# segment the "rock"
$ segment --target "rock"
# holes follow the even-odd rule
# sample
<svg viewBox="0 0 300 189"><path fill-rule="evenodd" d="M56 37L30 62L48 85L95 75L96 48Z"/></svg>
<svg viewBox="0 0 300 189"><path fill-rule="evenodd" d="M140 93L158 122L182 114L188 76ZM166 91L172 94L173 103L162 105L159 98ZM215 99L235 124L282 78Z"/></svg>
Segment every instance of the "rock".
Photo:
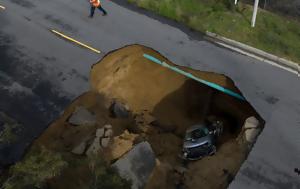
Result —
<svg viewBox="0 0 300 189"><path fill-rule="evenodd" d="M77 107L75 111L73 113L68 120L69 123L76 126L85 125L92 125L96 124L96 119L95 115L91 114L86 108L79 106L81 107Z"/></svg>
<svg viewBox="0 0 300 189"><path fill-rule="evenodd" d="M103 128L108 129L112 129L112 125L108 124L107 124L103 126L105 127Z"/></svg>
<svg viewBox="0 0 300 189"><path fill-rule="evenodd" d="M100 128L96 130L96 137L103 137L105 132L105 129L104 128Z"/></svg>
<svg viewBox="0 0 300 189"><path fill-rule="evenodd" d="M248 118L247 118L244 125L245 131L245 135L246 141L250 143L254 143L255 142L257 137L261 131L261 128L259 128L259 121L254 117L250 117Z"/></svg>
<svg viewBox="0 0 300 189"><path fill-rule="evenodd" d="M259 126L259 122L256 118L252 116L253 117L250 117L245 120L244 127L246 129L253 128L257 128Z"/></svg>
<svg viewBox="0 0 300 189"><path fill-rule="evenodd" d="M249 143L253 143L255 142L257 137L261 131L261 129L248 129L245 131L245 135L246 139Z"/></svg>
<svg viewBox="0 0 300 189"><path fill-rule="evenodd" d="M106 130L105 129L105 133L104 136L107 137L112 137L113 135L113 131L110 129Z"/></svg>
<svg viewBox="0 0 300 189"><path fill-rule="evenodd" d="M86 148L86 141L81 142L78 146L77 146L74 148L73 149L71 152L74 154L78 155L82 155L84 152Z"/></svg>
<svg viewBox="0 0 300 189"><path fill-rule="evenodd" d="M86 155L89 156L94 155L92 154L96 154L102 150L102 148L100 144L100 137L96 137L93 142L89 147L87 151L86 150Z"/></svg>
<svg viewBox="0 0 300 189"><path fill-rule="evenodd" d="M150 144L147 142L142 142L137 145L120 159L117 161L112 165L119 173L122 178L127 179L132 181L132 189L137 189L144 188L144 187L152 173L156 164L156 161L155 156Z"/></svg>
<svg viewBox="0 0 300 189"><path fill-rule="evenodd" d="M129 133L127 130L124 133L119 136L114 137L113 140L111 147L111 159L114 160L118 159L119 158L125 154L127 152L132 149L133 143L135 139L138 135Z"/></svg>
<svg viewBox="0 0 300 189"><path fill-rule="evenodd" d="M101 146L105 148L107 148L110 141L110 138L102 138L101 141Z"/></svg>
<svg viewBox="0 0 300 189"><path fill-rule="evenodd" d="M124 105L118 102L113 102L110 108L110 109L112 116L112 117L121 118L127 118L129 117L129 113L128 108Z"/></svg>

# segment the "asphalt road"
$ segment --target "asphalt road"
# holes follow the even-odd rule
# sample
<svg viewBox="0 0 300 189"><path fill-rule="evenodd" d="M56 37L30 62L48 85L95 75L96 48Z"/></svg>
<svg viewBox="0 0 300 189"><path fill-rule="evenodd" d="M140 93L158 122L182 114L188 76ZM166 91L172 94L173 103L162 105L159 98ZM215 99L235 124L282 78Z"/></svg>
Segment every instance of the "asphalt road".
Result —
<svg viewBox="0 0 300 189"><path fill-rule="evenodd" d="M129 44L141 44L151 47L160 52L175 63L206 71L222 73L232 78L245 96L266 121L265 129L260 136L248 158L230 187L234 189L270 188L300 188L300 178L293 170L300 167L300 79L297 75L273 66L219 47L204 40L198 35L177 24L138 10L127 5L118 0L118 4L111 1L103 0L103 5L109 15L103 18L97 10L93 19L88 18L89 6L87 0L53 0L49 1L33 0L0 0L0 4L6 7L6 10L0 9L0 111L5 112L21 123L24 127L16 144L9 147L0 145L0 165L11 163L20 158L26 146L46 128L63 110L72 100L89 88L88 78L91 65L95 63L108 52ZM55 29L86 43L102 51L100 55L64 40L51 33L48 29Z"/></svg>

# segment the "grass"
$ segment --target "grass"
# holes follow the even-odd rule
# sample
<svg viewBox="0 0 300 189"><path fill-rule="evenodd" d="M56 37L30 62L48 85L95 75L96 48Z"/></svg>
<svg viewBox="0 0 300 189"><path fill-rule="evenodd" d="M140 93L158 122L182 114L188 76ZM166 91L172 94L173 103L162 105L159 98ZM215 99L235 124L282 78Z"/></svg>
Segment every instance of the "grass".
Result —
<svg viewBox="0 0 300 189"><path fill-rule="evenodd" d="M23 189L27 188L34 189L52 189L71 188L94 189L98 188L117 189L127 189L131 188L131 181L121 178L115 169L114 169L105 161L98 154L91 157L81 156L75 156L68 152L61 152L50 150L43 146L39 146L38 144L34 144L21 161L10 167L6 175L0 175L0 186L2 185L1 189Z"/></svg>
<svg viewBox="0 0 300 189"><path fill-rule="evenodd" d="M203 32L210 31L231 39L241 42L265 51L278 56L284 58L300 63L300 23L296 21L272 13L264 10L259 9L258 15L255 28L251 28L250 24L252 15L252 7L241 3L237 6L232 5L234 0L127 0L131 3L135 3L138 6L152 11L166 17L182 23L198 31Z"/></svg>
<svg viewBox="0 0 300 189"><path fill-rule="evenodd" d="M21 129L21 126L15 123L6 123L6 125L5 123L2 131L0 131L0 144L4 143L8 144L14 142L17 138L16 132L20 129Z"/></svg>

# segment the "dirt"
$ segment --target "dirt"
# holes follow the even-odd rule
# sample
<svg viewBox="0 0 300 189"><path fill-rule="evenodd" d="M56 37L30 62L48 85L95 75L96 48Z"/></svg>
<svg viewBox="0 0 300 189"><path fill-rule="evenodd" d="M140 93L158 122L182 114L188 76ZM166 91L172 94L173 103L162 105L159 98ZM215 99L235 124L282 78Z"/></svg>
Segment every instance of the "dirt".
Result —
<svg viewBox="0 0 300 189"><path fill-rule="evenodd" d="M157 164L145 188L149 189L166 188L176 188L180 183L184 188L197 189L201 188L212 189L226 188L238 171L241 165L246 158L249 151L248 145L236 139L241 133L243 124L246 118L253 116L262 120L248 102L226 95L150 61L142 57L145 52L169 64L191 73L200 78L220 85L241 94L230 78L220 74L197 71L189 68L177 66L155 51L149 48L137 45L133 45L122 48L110 53L92 67L90 79L92 89L75 100L65 111L35 142L33 146L43 145L50 149L63 153L70 163L81 161L80 165L75 163L64 171L61 176L50 181L50 185L55 188L84 188L84 184L89 181L88 166L88 161L86 157L73 155L69 151L94 134L96 129L108 124L113 125L113 131L116 142L111 145L116 150L108 149L100 154L109 161L115 161L114 154L122 154L134 144L143 141L149 142L157 158ZM213 116L224 122L224 133L218 142L216 154L199 160L186 163L179 157L181 150L183 137L186 129L190 126ZM92 126L79 126L75 127L66 122L77 106L83 106L97 117L97 124ZM124 104L131 112L129 117L124 119L112 117L109 106L116 101ZM176 166L186 169L183 174L176 172ZM118 151L117 142L125 146Z"/></svg>

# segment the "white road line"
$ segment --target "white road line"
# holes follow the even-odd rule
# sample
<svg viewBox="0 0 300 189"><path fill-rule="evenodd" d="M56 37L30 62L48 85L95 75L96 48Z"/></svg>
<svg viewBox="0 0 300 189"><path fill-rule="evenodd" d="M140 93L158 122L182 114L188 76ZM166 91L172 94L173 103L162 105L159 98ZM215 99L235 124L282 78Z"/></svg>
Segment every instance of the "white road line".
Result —
<svg viewBox="0 0 300 189"><path fill-rule="evenodd" d="M0 5L0 9L1 9L5 10L6 8L4 6Z"/></svg>
<svg viewBox="0 0 300 189"><path fill-rule="evenodd" d="M249 53L237 48L231 46L220 42L215 42L218 44L222 46L230 49L240 53L242 54L256 59L276 67L280 68L297 75L299 76L300 73L299 72L281 65L278 65L280 64L274 62L260 57L253 54Z"/></svg>

